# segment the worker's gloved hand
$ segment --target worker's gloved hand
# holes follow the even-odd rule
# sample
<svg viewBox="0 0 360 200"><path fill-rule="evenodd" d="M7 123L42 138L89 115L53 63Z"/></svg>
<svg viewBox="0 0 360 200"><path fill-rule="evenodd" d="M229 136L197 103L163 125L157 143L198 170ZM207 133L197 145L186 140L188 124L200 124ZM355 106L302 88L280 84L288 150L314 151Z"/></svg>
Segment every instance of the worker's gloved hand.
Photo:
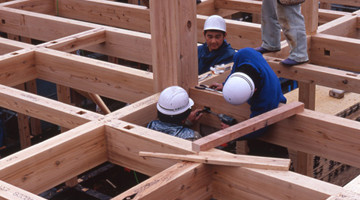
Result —
<svg viewBox="0 0 360 200"><path fill-rule="evenodd" d="M209 85L210 88L220 91L222 91L223 87L223 84L221 83L211 83L213 84Z"/></svg>
<svg viewBox="0 0 360 200"><path fill-rule="evenodd" d="M187 119L187 122L191 124L192 124L196 123L202 116L203 114L202 111L201 113L202 109L196 109L192 111L189 115Z"/></svg>

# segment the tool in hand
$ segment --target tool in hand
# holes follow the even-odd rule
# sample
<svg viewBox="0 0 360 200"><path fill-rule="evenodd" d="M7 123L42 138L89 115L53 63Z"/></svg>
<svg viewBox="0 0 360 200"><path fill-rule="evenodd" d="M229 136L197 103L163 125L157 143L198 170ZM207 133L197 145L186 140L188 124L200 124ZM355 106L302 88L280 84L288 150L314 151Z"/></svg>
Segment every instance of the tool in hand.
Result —
<svg viewBox="0 0 360 200"><path fill-rule="evenodd" d="M198 85L200 86L195 86L196 89L199 89L211 91L215 92L222 93L222 92L215 89L211 88L206 85L202 84Z"/></svg>
<svg viewBox="0 0 360 200"><path fill-rule="evenodd" d="M196 115L198 115L202 112L206 112L212 114L216 116L220 119L220 121L226 124L231 126L232 125L236 124L237 122L237 120L236 119L224 114L217 114L211 111L212 110L208 107L204 107L204 109L196 113Z"/></svg>

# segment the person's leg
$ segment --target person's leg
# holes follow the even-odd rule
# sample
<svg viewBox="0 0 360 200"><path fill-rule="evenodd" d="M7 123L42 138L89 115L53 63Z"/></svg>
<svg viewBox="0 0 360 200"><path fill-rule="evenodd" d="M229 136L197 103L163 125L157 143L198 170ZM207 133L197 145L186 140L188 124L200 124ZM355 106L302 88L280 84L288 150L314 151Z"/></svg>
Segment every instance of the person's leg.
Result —
<svg viewBox="0 0 360 200"><path fill-rule="evenodd" d="M303 15L301 13L301 5L287 6L283 6L279 4L277 6L278 17L280 25L290 47L290 54L288 58L298 63L302 63L308 61L307 44L306 33L304 19Z"/></svg>
<svg viewBox="0 0 360 200"><path fill-rule="evenodd" d="M262 11L261 16L262 24L261 22L262 42L263 40L261 47L267 50L272 51L276 51L280 50L281 28L279 23L278 20L276 9L276 4L277 4L276 0L264 0L266 1L262 1Z"/></svg>

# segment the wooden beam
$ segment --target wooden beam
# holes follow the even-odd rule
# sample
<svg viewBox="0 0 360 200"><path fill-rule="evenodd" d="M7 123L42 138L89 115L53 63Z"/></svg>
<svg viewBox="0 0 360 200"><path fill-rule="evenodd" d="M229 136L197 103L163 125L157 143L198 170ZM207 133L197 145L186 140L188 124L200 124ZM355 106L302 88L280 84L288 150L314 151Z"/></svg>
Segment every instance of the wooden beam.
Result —
<svg viewBox="0 0 360 200"><path fill-rule="evenodd" d="M303 111L304 109L304 104L299 102L296 102L284 105L260 115L249 119L243 122L237 124L225 129L211 134L205 137L199 139L193 142L192 146L193 150L197 152L215 147L228 142L255 131L285 119Z"/></svg>
<svg viewBox="0 0 360 200"><path fill-rule="evenodd" d="M109 118L117 119L143 126L145 126L151 121L157 118L157 111L156 104L157 104L160 93L155 94L141 100L128 105L120 109L109 114Z"/></svg>
<svg viewBox="0 0 360 200"><path fill-rule="evenodd" d="M359 54L355 53L360 51L360 40L352 38L331 35L325 34L315 34L311 39L311 43L312 49L310 53L312 63L318 65L328 66L350 71L359 72L360 63L358 61L358 55Z"/></svg>
<svg viewBox="0 0 360 200"><path fill-rule="evenodd" d="M5 199L3 200L9 199L18 200L22 199L37 200L46 200L46 199L31 193L18 187L16 187L13 185L12 185L0 180L0 199Z"/></svg>
<svg viewBox="0 0 360 200"><path fill-rule="evenodd" d="M312 82L316 84L333 88L340 89L351 92L360 93L360 88L358 87L360 76L356 73L351 72L332 68L322 66L310 64L305 64L294 66L290 68L285 67L280 64L281 60L276 58L264 56L271 67L277 75L277 76L293 80L296 80L304 82ZM355 68L351 68L357 71L359 70Z"/></svg>
<svg viewBox="0 0 360 200"><path fill-rule="evenodd" d="M318 26L318 20L319 16L318 12L319 8L319 4L318 0L309 0L302 3L301 7L301 11L304 17L305 24L306 30L306 34L308 35L312 35L316 34Z"/></svg>
<svg viewBox="0 0 360 200"><path fill-rule="evenodd" d="M305 111L296 115L295 117L289 118L280 122L276 123L276 125L270 127L266 134L261 138L265 141L276 144L296 150L333 160L356 167L360 167L360 160L358 159L359 151L357 147L360 142L359 132L360 130L360 124L348 119L341 118L336 116L321 113L305 109Z"/></svg>
<svg viewBox="0 0 360 200"><path fill-rule="evenodd" d="M83 125L51 138L30 147L25 150L13 154L0 160L0 179L15 186L21 186L22 189L37 194L45 191L77 175L82 173L107 161L105 136L104 131L104 126L98 122L92 122Z"/></svg>
<svg viewBox="0 0 360 200"><path fill-rule="evenodd" d="M212 180L213 182L213 198L218 199L257 199L261 200L270 199L284 200L289 199L324 199L343 190L342 187L334 185L312 178L308 177L289 171L280 171L256 169L237 167L217 166L213 166Z"/></svg>
<svg viewBox="0 0 360 200"><path fill-rule="evenodd" d="M159 158L172 159L184 161L198 162L201 163L215 165L234 166L260 169L277 170L289 170L290 164L290 159L273 158L257 156L241 155L221 155L220 157L212 152L200 152L197 154L174 154L151 152L146 152L140 151L138 155L145 157L150 157Z"/></svg>
<svg viewBox="0 0 360 200"><path fill-rule="evenodd" d="M24 36L26 37L43 41L48 41L53 40L70 35L91 29L99 27L97 25L79 21L71 20L70 19L64 20L63 18L42 14L21 10L9 8L0 7L0 17L2 20L1 28L2 32ZM43 25L46 24L46 26Z"/></svg>
<svg viewBox="0 0 360 200"><path fill-rule="evenodd" d="M166 199L194 199L205 200L211 198L211 172L210 168L202 164L187 162L180 162L138 184L132 188L113 198L113 200L121 200L129 198L138 199L144 199L151 200L164 199L166 194ZM178 185L181 184L181 187Z"/></svg>
<svg viewBox="0 0 360 200"><path fill-rule="evenodd" d="M259 13L260 10L261 12L261 7L262 3L261 1L247 0L215 0L215 8L218 9L223 8L221 9L226 9L235 10L239 12L254 13Z"/></svg>
<svg viewBox="0 0 360 200"><path fill-rule="evenodd" d="M342 1L336 0L319 0L320 2L325 3L330 3L335 4L346 5L351 6L360 7L360 2L356 0L340 0Z"/></svg>
<svg viewBox="0 0 360 200"><path fill-rule="evenodd" d="M0 85L0 106L11 110L31 116L49 122L68 128L73 128L80 125L93 120L99 119L103 116L96 113L79 108L75 107L65 104L37 95Z"/></svg>
<svg viewBox="0 0 360 200"><path fill-rule="evenodd" d="M37 46L44 46L44 47L56 50L68 52L72 52L81 49L86 49L86 46L87 47L105 42L106 38L105 36L105 32L104 28L97 28L91 30L72 35L55 40L44 43Z"/></svg>
<svg viewBox="0 0 360 200"><path fill-rule="evenodd" d="M140 126L122 121L118 120L109 120L106 124L106 131L108 155L109 161L113 163L147 175L152 176L160 172L176 163L174 160L161 160L154 158L143 158L138 155L140 151L160 152L171 153L180 153L185 154L194 153L191 149L191 142L186 140Z"/></svg>
<svg viewBox="0 0 360 200"><path fill-rule="evenodd" d="M329 22L323 25L319 26L318 31L318 33L328 34L332 35L343 36L345 37L354 35L354 33L356 30L357 19L357 15L347 15Z"/></svg>
<svg viewBox="0 0 360 200"><path fill-rule="evenodd" d="M9 86L13 86L17 85L33 80L37 78L37 74L36 69L34 66L35 62L34 57L34 52L30 50L19 50L14 52L0 56L0 84L8 85Z"/></svg>
<svg viewBox="0 0 360 200"><path fill-rule="evenodd" d="M55 1L51 1L35 0L17 0L15 1L11 1L4 3L0 6L5 7L6 7L24 10L34 12L46 14L55 15L56 13L55 5Z"/></svg>
<svg viewBox="0 0 360 200"><path fill-rule="evenodd" d="M120 101L131 103L146 97L153 93L153 85L152 74L148 72L102 61L97 60L68 53L64 53L48 49L38 49L36 56L37 61L36 66L38 72L39 78L45 80L73 88L89 92Z"/></svg>
<svg viewBox="0 0 360 200"><path fill-rule="evenodd" d="M105 1L89 0L82 1L70 0L61 0L58 7L59 11L59 15L63 17L85 21L100 24L126 29L142 32L150 33L150 29L149 10L144 6L118 2Z"/></svg>

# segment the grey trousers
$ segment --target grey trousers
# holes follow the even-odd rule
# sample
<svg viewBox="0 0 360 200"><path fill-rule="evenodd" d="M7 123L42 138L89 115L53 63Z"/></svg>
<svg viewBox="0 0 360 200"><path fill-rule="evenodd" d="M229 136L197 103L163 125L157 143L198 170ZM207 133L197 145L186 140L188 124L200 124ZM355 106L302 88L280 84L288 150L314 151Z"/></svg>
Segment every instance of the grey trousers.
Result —
<svg viewBox="0 0 360 200"><path fill-rule="evenodd" d="M305 25L304 18L301 12L301 5L288 6L284 6L277 3L277 0L262 0L262 22L261 26L262 34L262 40L263 42L261 46L266 49L272 51L280 49L281 31L282 30L288 43L290 47L290 53L289 58L298 62L303 62L308 60L307 45Z"/></svg>

